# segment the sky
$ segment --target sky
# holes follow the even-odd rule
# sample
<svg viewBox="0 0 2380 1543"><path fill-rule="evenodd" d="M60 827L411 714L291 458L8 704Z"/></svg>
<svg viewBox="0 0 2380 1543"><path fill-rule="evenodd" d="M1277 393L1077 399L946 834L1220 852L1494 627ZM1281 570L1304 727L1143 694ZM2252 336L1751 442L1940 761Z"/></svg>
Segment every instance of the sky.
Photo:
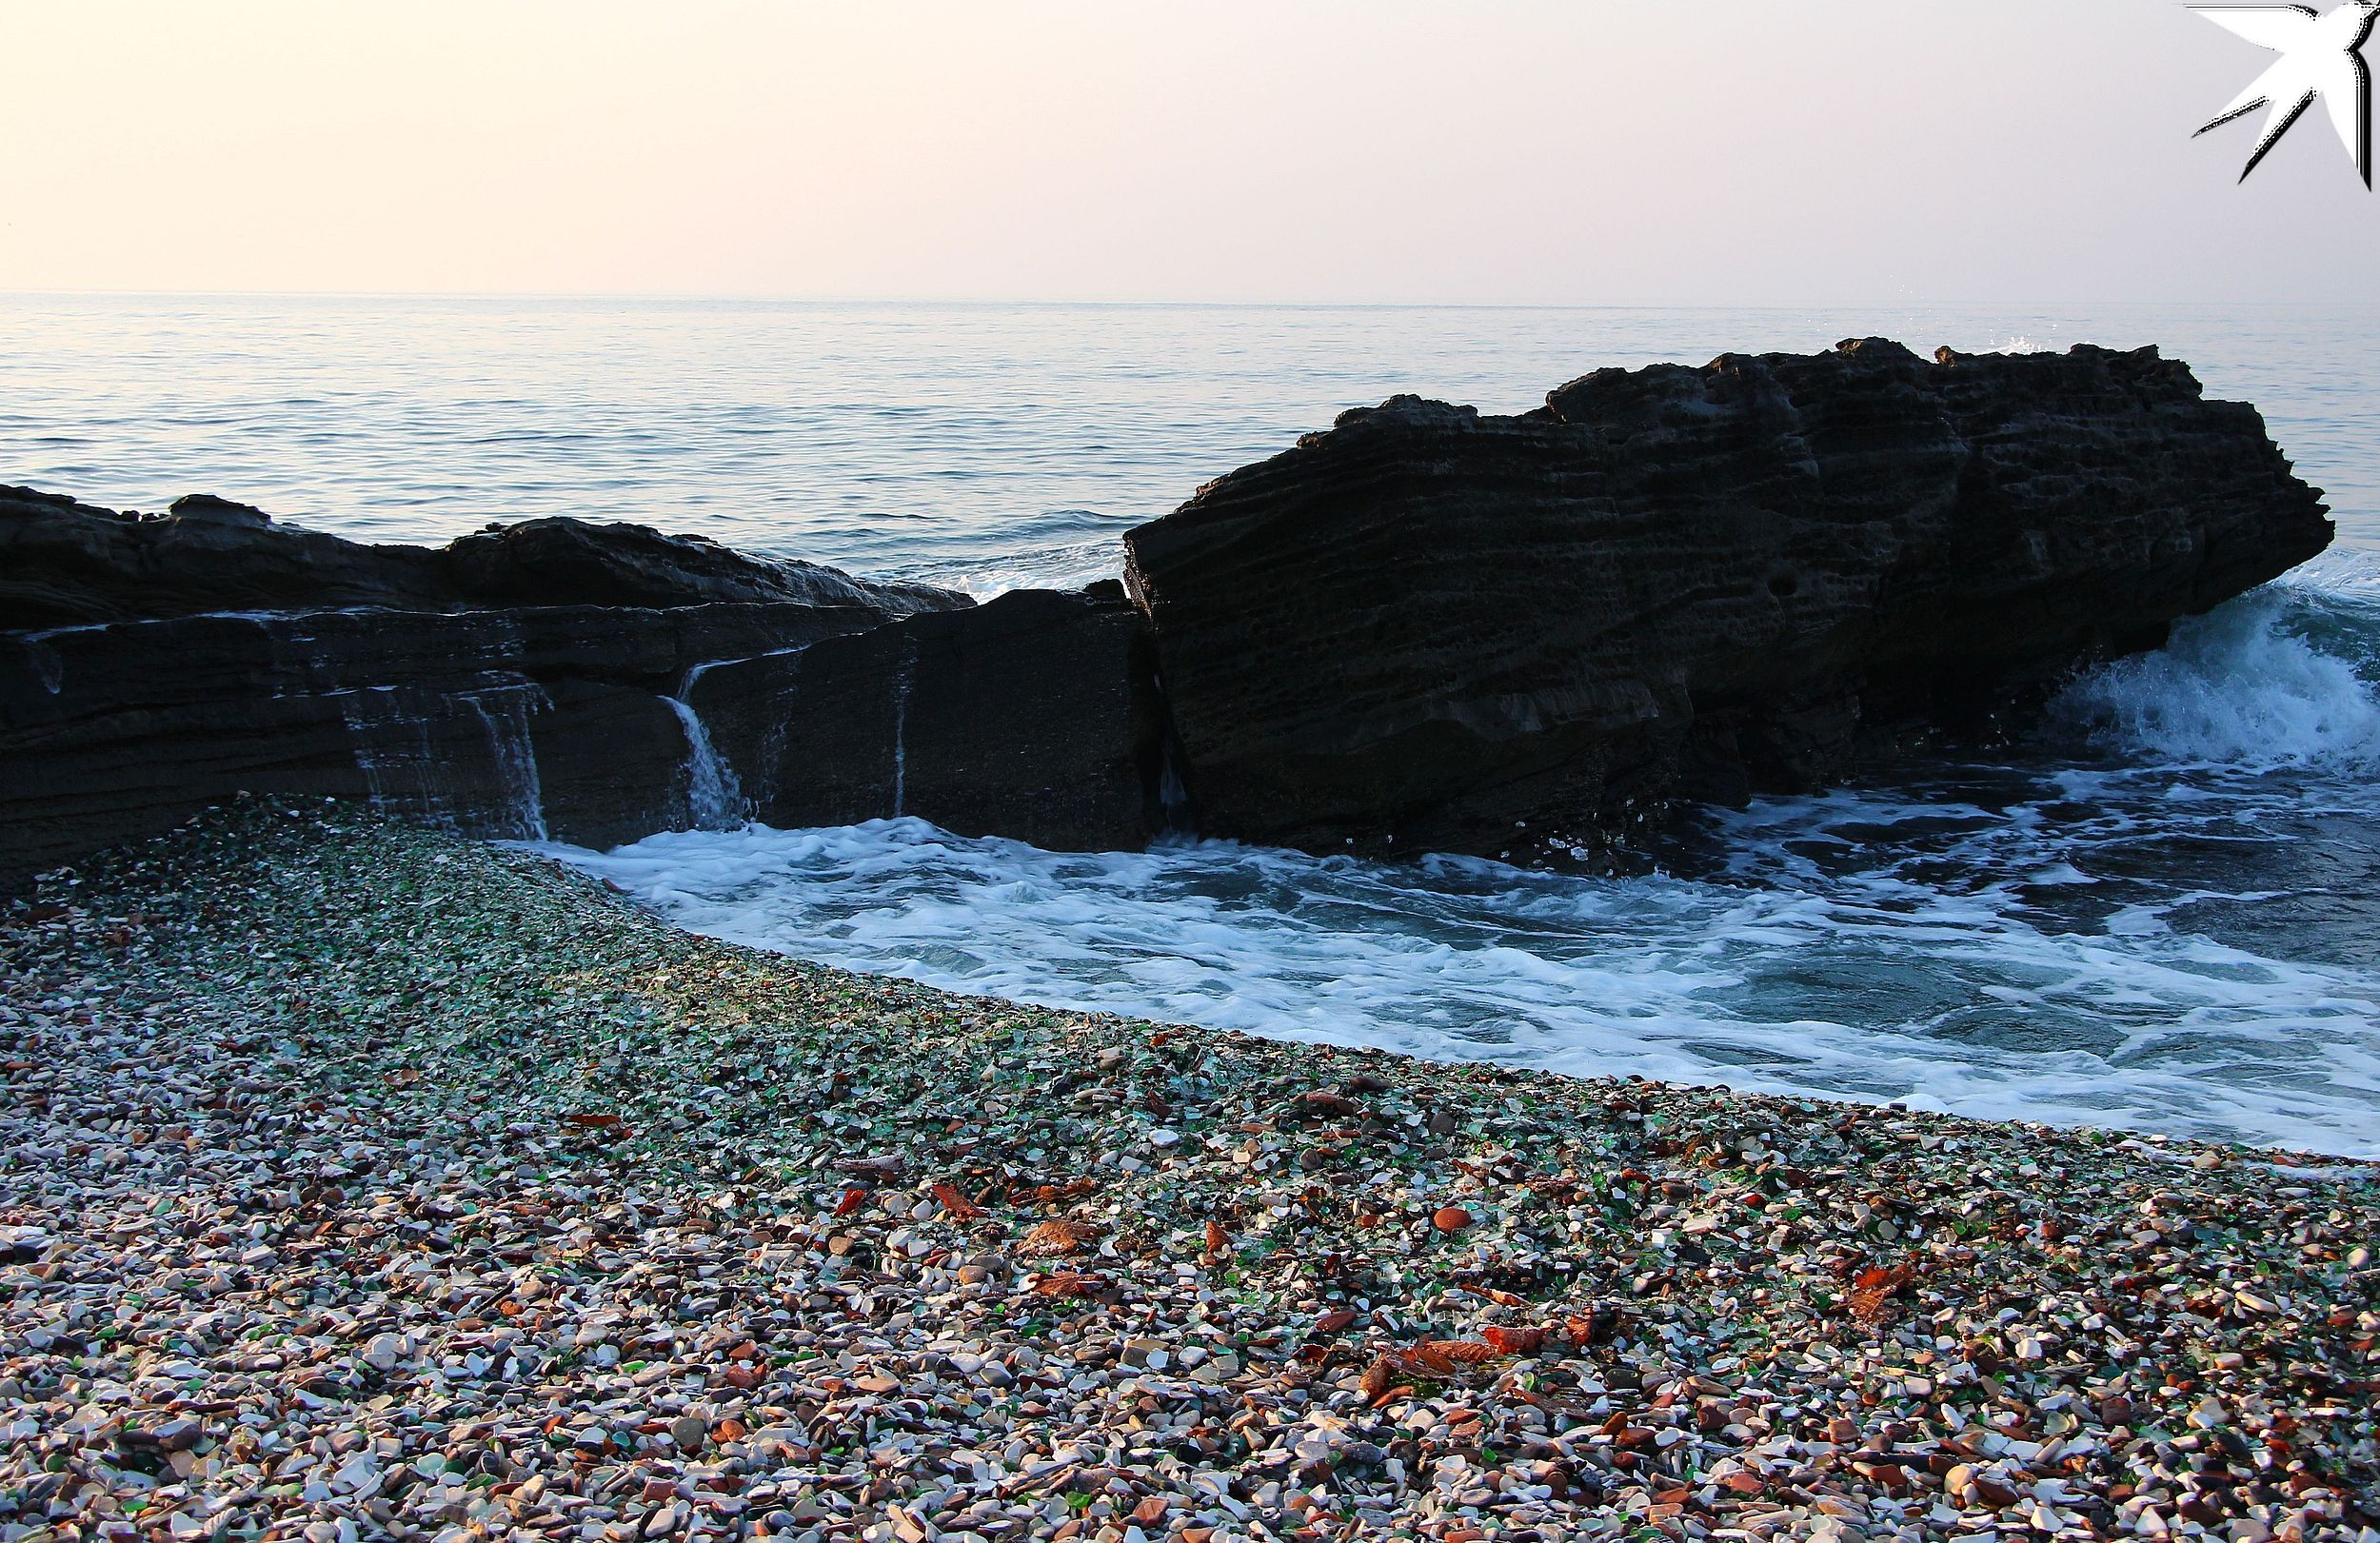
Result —
<svg viewBox="0 0 2380 1543"><path fill-rule="evenodd" d="M827 298L1537 304L1863 305L1883 303L2360 301L2373 297L2380 210L2318 109L2241 185L2256 120L2191 137L2274 58L2171 0L81 0L0 8L10 106L0 123L0 290L684 294Z"/></svg>

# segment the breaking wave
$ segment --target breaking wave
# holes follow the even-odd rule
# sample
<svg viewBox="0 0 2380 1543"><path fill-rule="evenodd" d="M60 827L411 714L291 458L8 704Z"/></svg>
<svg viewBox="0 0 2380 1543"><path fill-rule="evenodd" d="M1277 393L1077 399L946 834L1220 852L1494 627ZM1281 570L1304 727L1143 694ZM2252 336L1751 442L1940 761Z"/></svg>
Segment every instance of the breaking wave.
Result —
<svg viewBox="0 0 2380 1543"><path fill-rule="evenodd" d="M2052 712L2108 748L2171 762L2254 766L2327 764L2344 768L2380 764L2380 698L2352 652L2333 651L2346 635L2370 645L2374 618L2354 616L2361 607L2349 593L2276 585L2179 624L2166 648L2109 663L2079 679L2056 699ZM2340 564L2342 579L2359 572Z"/></svg>

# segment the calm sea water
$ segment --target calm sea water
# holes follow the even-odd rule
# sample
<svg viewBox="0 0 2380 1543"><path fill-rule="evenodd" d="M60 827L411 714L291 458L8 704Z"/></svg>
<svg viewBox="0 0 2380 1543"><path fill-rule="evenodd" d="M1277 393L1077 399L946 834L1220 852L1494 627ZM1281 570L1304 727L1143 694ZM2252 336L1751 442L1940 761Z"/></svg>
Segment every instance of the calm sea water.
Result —
<svg viewBox="0 0 2380 1543"><path fill-rule="evenodd" d="M2188 627L2171 649L2077 682L2033 745L1997 764L1881 766L1862 791L1703 814L1660 848L1654 877L1587 881L1453 860L1395 868L1207 842L1138 855L1061 856L898 821L828 831L675 832L611 854L567 853L691 926L819 959L984 992L1452 1058L1483 1058L2380 1155L2380 310L1572 310L798 305L587 301L18 297L0 302L0 478L139 508L205 489L364 539L421 541L543 513L633 519L764 551L986 590L1115 572L1118 532L1353 406L1408 389L1515 411L1582 370L1879 335L1971 349L2159 343L2194 364L2212 393L2258 402L2304 475L2332 494L2342 548L2295 577Z"/></svg>
<svg viewBox="0 0 2380 1543"><path fill-rule="evenodd" d="M1704 361L1725 350L1820 349L1846 336L1891 335L1922 351L2157 342L2194 364L2212 393L2259 402L2310 481L2331 490L2352 540L2380 546L2380 310L1859 311L823 305L579 300L219 299L0 296L0 475L116 506L158 508L185 491L215 491L304 524L375 541L441 540L494 521L557 514L636 520L879 576L943 578L982 587L1116 571L1119 532L1167 511L1210 477L1274 452L1347 408L1408 389L1504 412L1536 406L1549 388L1597 366Z"/></svg>

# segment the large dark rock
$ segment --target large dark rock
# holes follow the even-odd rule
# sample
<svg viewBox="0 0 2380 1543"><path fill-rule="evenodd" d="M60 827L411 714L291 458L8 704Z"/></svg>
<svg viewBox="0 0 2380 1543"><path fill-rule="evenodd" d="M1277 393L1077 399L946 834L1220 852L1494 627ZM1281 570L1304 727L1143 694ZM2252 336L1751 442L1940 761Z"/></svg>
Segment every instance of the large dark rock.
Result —
<svg viewBox="0 0 2380 1543"><path fill-rule="evenodd" d="M17 877L97 848L167 829L197 809L242 792L349 798L471 834L606 845L702 821L694 747L671 697L704 662L803 645L863 626L850 607L713 603L677 608L545 607L448 614L359 610L191 617L0 635L0 878Z"/></svg>
<svg viewBox="0 0 2380 1543"><path fill-rule="evenodd" d="M782 827L834 825L907 814L966 836L1004 836L1056 850L1138 849L1163 825L1159 801L1160 710L1153 695L1142 620L1112 582L1089 595L1014 590L968 611L916 615L867 632L712 667L694 681L689 697L758 819Z"/></svg>
<svg viewBox="0 0 2380 1543"><path fill-rule="evenodd" d="M1923 359L1874 339L1817 356L1725 356L1707 366L1597 371L1560 388L1535 413L1506 418L1408 397L1343 415L1334 429L1206 486L1177 512L1127 534L1128 581L1146 612L1202 830L1319 850L1461 851L1535 856L1572 848L1671 799L1813 788L1847 773L1865 724L1922 722L1976 732L2086 660L2157 645L2170 623L2272 578L2321 550L2333 533L2316 491L2296 479L2252 406L2207 400L2186 366L2146 351Z"/></svg>
<svg viewBox="0 0 2380 1543"><path fill-rule="evenodd" d="M439 571L438 553L420 547L365 545L333 536L271 525L268 521L222 517L226 502L203 494L176 502L189 513L156 517L125 514L28 488L0 486L0 630L51 628L219 612L319 609L370 605L417 610L447 609L451 595Z"/></svg>
<svg viewBox="0 0 2380 1543"><path fill-rule="evenodd" d="M665 536L639 526L545 519L467 536L442 549L369 545L276 525L257 509L203 494L178 500L165 519L126 515L24 489L0 489L0 880L162 828L237 792L356 798L469 833L607 844L719 817L696 722L675 699L704 663L798 648L922 612L966 609L967 597L922 586L872 584L811 564L750 560L703 539Z"/></svg>
<svg viewBox="0 0 2380 1543"><path fill-rule="evenodd" d="M362 606L415 611L567 605L671 607L712 603L786 603L889 616L964 604L963 599L927 586L863 581L816 564L753 559L699 537L664 535L641 525L547 518L493 527L437 548L368 544L274 524L260 510L208 495L184 497L162 519L125 514L22 487L0 487L0 630L42 628L224 612L311 610Z"/></svg>
<svg viewBox="0 0 2380 1543"><path fill-rule="evenodd" d="M1518 418L1399 397L1220 482L1127 539L1132 591L1016 592L983 605L626 525L547 520L485 531L438 549L368 545L280 526L248 505L194 496L155 520L0 488L0 881L163 827L236 792L360 798L467 832L610 844L669 828L757 818L789 826L916 815L954 830L1068 848L1136 847L1180 818L1183 781L1204 832L1330 851L1572 854L1672 800L1812 788L1840 777L1879 724L1988 733L2082 661L2157 644L2173 618L2211 607L2320 551L2331 526L2248 406L2205 401L2187 368L2149 351L1924 360L1873 340L1815 357L1771 356L1583 377Z"/></svg>
<svg viewBox="0 0 2380 1543"><path fill-rule="evenodd" d="M469 834L607 846L666 829L762 819L808 825L913 813L969 835L1005 834L1051 847L1139 847L1154 829L1158 723L1141 618L1112 582L1098 596L1017 592L977 608L965 597L918 586L875 584L803 564L757 563L703 541L548 519L466 537L441 550L368 546L273 526L261 512L218 499L181 500L170 520L142 520L19 490L0 500L0 595L56 624L0 631L0 882L168 826L237 793L353 798Z"/></svg>

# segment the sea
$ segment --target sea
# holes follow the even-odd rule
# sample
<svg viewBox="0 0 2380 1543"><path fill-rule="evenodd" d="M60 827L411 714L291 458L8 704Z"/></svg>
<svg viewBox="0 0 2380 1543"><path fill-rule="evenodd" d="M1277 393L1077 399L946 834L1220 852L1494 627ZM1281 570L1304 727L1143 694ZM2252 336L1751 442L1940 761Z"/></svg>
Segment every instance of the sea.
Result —
<svg viewBox="0 0 2380 1543"><path fill-rule="evenodd" d="M494 523L550 514L635 521L762 552L991 593L1021 585L1076 585L1121 569L1120 533L1354 406L1406 390L1516 412L1584 370L1880 337L1972 351L2156 345L2193 364L2211 395L2253 401L2340 524L2333 550L2276 583L2180 626L2169 647L2074 679L2027 742L1992 760L1879 763L1853 789L1687 813L1634 877L1593 880L1443 856L1393 865L1194 840L1138 853L1061 854L896 820L825 830L725 829L662 834L609 853L550 848L690 929L819 961L989 996L1406 1053L2360 1157L2380 1157L2380 307L1501 308L783 303L638 299L0 296L0 479L144 510L200 490L262 505L282 521L372 541L435 542Z"/></svg>

